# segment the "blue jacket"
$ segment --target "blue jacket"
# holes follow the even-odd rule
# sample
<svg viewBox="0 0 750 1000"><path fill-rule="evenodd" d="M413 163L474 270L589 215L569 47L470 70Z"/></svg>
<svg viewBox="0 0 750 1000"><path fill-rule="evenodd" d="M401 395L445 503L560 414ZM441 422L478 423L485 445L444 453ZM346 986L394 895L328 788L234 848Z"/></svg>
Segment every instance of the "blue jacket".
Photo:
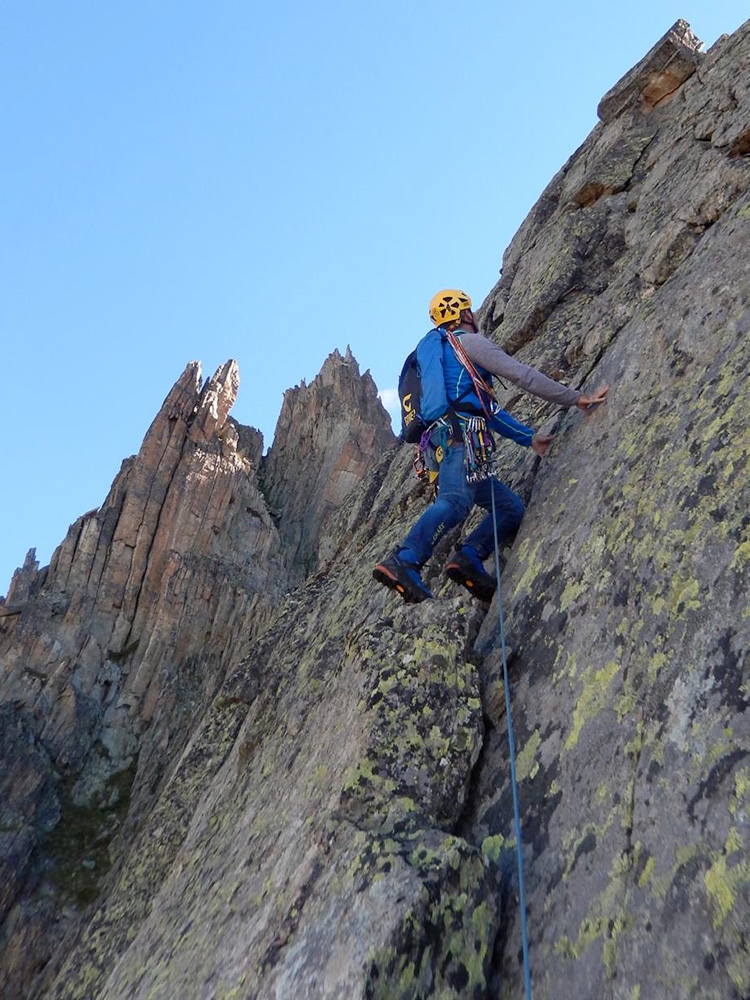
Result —
<svg viewBox="0 0 750 1000"><path fill-rule="evenodd" d="M457 414L482 415L484 412L470 376L455 354L446 338L443 342L443 368L447 400L456 404ZM491 416L488 420L488 427L502 436L510 439L523 446L530 446L534 434L534 430L522 424L495 403L489 407ZM492 373L476 365L477 371L488 385L492 385Z"/></svg>

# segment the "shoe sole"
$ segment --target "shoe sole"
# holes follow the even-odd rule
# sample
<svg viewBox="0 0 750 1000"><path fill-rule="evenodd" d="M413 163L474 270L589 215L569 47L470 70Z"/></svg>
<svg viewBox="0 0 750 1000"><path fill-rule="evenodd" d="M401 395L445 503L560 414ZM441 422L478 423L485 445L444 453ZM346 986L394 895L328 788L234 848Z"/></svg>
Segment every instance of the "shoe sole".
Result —
<svg viewBox="0 0 750 1000"><path fill-rule="evenodd" d="M398 593L406 603L419 603L428 598L427 595L407 588L384 566L378 564L373 571L372 575L375 580Z"/></svg>
<svg viewBox="0 0 750 1000"><path fill-rule="evenodd" d="M495 585L491 587L482 584L472 579L456 564L449 564L446 568L446 575L453 581L463 586L474 596L479 600L486 603L491 602L496 589Z"/></svg>

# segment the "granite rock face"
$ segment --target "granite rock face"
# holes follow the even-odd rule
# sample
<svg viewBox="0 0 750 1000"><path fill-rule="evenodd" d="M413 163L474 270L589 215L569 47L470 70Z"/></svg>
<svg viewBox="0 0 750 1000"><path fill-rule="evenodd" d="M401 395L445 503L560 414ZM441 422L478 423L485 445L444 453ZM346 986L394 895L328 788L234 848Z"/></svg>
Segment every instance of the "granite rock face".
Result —
<svg viewBox="0 0 750 1000"><path fill-rule="evenodd" d="M27 559L0 616L3 880L1 974L6 993L37 998L484 998L522 996L518 898L497 601L487 610L441 576L457 531L445 538L424 573L436 599L413 608L372 582L371 568L403 535L431 498L412 477L410 448L391 448L386 425L370 440L348 414L375 394L350 357L334 354L315 383L288 393L271 454L261 461L257 438L226 417L236 374L229 365L202 392L189 368L155 424L153 472L127 462L103 509L83 519L45 572ZM509 391L504 402L522 419L557 432L544 462L504 441L499 470L529 503L518 537L506 548L502 587L517 745L533 991L536 998L743 1000L750 994L750 489L748 485L750 325L750 23L705 53L681 21L601 103L601 123L546 189L504 256L502 276L479 311L485 332L518 356L573 386L613 385L607 403L587 417ZM211 467L219 533L200 534L189 487ZM239 593L240 616L203 612L220 598L227 574ZM137 534L150 500L162 512L151 542ZM119 704L125 691L133 700L122 723L96 705ZM93 831L82 854L70 849L80 829ZM109 654L102 667L87 651L92 641ZM362 465L346 453L345 439L358 441ZM176 542L195 538L195 561ZM262 571L247 552L264 553ZM304 502L292 484L306 482Z"/></svg>
<svg viewBox="0 0 750 1000"><path fill-rule="evenodd" d="M612 383L609 403L588 419L556 418L560 442L535 479L533 499L504 575L507 627L517 654L514 673L530 911L532 972L536 996L743 998L750 992L750 785L748 509L750 298L746 251L750 234L750 163L744 150L750 118L750 24L698 60L696 69L670 99L651 109L632 99L594 133L553 182L506 254L502 278L484 306L484 323L500 342L517 346L521 355L560 371L574 384ZM506 819L510 806L507 754L501 730L490 732L466 834L473 841L513 835ZM496 971L497 995L517 995L521 990L516 959L517 914ZM480 634L486 684L496 688L502 668L490 618ZM642 89L649 85L647 65L634 74Z"/></svg>

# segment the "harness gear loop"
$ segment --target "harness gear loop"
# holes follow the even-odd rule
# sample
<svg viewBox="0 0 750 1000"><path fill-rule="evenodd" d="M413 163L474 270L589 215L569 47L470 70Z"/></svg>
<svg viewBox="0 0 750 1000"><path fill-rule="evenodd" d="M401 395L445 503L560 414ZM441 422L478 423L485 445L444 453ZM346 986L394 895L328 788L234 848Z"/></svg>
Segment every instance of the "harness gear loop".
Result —
<svg viewBox="0 0 750 1000"><path fill-rule="evenodd" d="M514 821L517 849L517 858L521 931L523 956L525 992L526 1000L531 1000L527 914L519 801L516 771L516 753L514 731L512 719L510 686L508 672L502 600L501 573L496 508L494 490L491 490L497 588L496 593L497 599L499 634L501 644L509 751L509 755L514 813Z"/></svg>

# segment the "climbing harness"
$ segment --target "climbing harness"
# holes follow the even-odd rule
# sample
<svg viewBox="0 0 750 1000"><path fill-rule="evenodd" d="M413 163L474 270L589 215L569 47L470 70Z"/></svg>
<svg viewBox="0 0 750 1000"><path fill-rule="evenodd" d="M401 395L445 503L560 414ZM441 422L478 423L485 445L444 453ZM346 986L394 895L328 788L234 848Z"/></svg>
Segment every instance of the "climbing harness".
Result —
<svg viewBox="0 0 750 1000"><path fill-rule="evenodd" d="M431 485L436 484L438 476L440 464L451 441L453 430L450 420L446 417L441 417L426 428L415 448L415 456L413 462L414 472L418 479L424 480Z"/></svg>
<svg viewBox="0 0 750 1000"><path fill-rule="evenodd" d="M516 751L511 709L511 698L508 672L501 587L501 574L497 520L494 490L491 490L497 589L497 603L499 628L502 656L511 778L514 812L514 820L517 850L517 858L519 889L519 896L525 991L526 1000L531 1000L526 898L525 889L522 841L516 765Z"/></svg>
<svg viewBox="0 0 750 1000"><path fill-rule="evenodd" d="M456 427L449 417L443 417L433 423L425 430L416 446L413 464L415 475L431 484L437 480L440 465L448 449L456 438L463 440L464 452L464 461L467 482L473 485L488 479L491 474L491 464L495 447L493 436L488 430L486 420L482 417L469 417L461 416L456 418Z"/></svg>

